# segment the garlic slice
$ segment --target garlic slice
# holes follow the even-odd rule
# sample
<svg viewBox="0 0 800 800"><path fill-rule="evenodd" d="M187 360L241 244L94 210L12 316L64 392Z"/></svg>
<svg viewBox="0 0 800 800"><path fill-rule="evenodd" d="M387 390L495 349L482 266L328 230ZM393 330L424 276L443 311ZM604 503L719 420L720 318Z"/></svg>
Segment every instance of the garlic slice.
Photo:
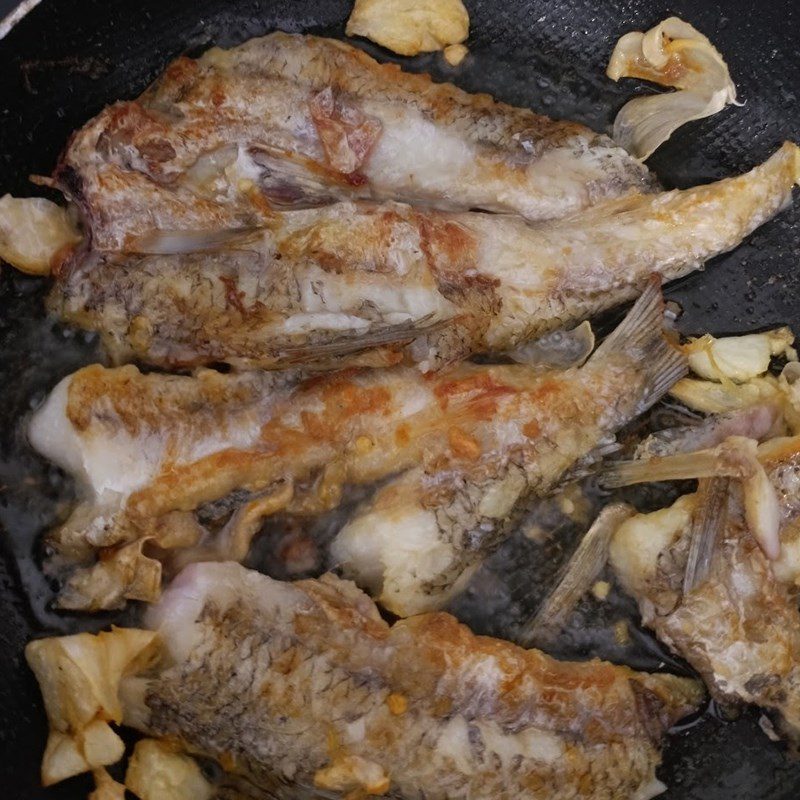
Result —
<svg viewBox="0 0 800 800"><path fill-rule="evenodd" d="M462 0L356 0L345 30L347 36L363 36L400 55L411 56L424 52L439 50L462 42L467 38L469 27L469 16Z"/></svg>
<svg viewBox="0 0 800 800"><path fill-rule="evenodd" d="M789 428L795 435L800 434L800 363L791 360L782 371L778 383L782 395L785 400L783 411L784 418Z"/></svg>
<svg viewBox="0 0 800 800"><path fill-rule="evenodd" d="M0 258L23 272L38 275L48 275L54 262L62 252L78 243L81 237L67 210L44 198L15 198L7 194L0 198Z"/></svg>
<svg viewBox="0 0 800 800"><path fill-rule="evenodd" d="M462 44L452 44L445 47L443 53L445 61L451 66L458 66L468 54L468 50L466 46Z"/></svg>
<svg viewBox="0 0 800 800"><path fill-rule="evenodd" d="M670 17L646 32L631 32L621 37L612 53L607 70L608 77L615 81L625 77L639 78L668 87L709 93L724 89L732 102L736 100L736 91L725 62L710 40L691 25L676 17Z"/></svg>
<svg viewBox="0 0 800 800"><path fill-rule="evenodd" d="M615 119L612 136L614 141L636 158L644 161L680 127L689 122L710 116L722 110L727 103L721 90L708 97L687 90L673 93L634 98L622 108Z"/></svg>
<svg viewBox="0 0 800 800"><path fill-rule="evenodd" d="M755 452L751 462L753 472L742 481L745 515L749 530L758 543L765 555L771 560L777 560L781 554L780 530L781 516L780 502L775 489L761 464L755 457Z"/></svg>
<svg viewBox="0 0 800 800"><path fill-rule="evenodd" d="M125 786L142 800L207 800L213 795L213 788L204 777L196 761L167 742L153 739L143 739L137 743L128 765L125 778Z"/></svg>
<svg viewBox="0 0 800 800"><path fill-rule="evenodd" d="M39 683L48 717L50 732L42 763L42 783L47 786L82 772L92 770L118 761L124 753L124 743L108 724L122 722L122 710L118 695L118 688L122 676L139 670L157 654L156 634L151 631L115 628L110 631L94 635L87 633L37 640L27 644L25 656Z"/></svg>
<svg viewBox="0 0 800 800"><path fill-rule="evenodd" d="M146 602L154 602L160 597L162 570L161 562L144 554L143 547L151 537L144 537L115 549L108 548L94 565L75 570L62 589L57 601L57 607L64 609L94 612L100 610L109 610L123 607L127 600L138 600Z"/></svg>
<svg viewBox="0 0 800 800"><path fill-rule="evenodd" d="M93 771L93 775L95 783L95 790L89 795L88 800L125 800L125 786L114 780L105 769L101 767Z"/></svg>
<svg viewBox="0 0 800 800"><path fill-rule="evenodd" d="M774 330L756 334L718 338L706 335L689 343L684 349L688 357L689 365L693 373L708 380L723 382L730 380L736 383L742 383L766 373L769 368L771 357L785 355L790 362L796 360L797 354L791 346L795 337L787 326Z"/></svg>
<svg viewBox="0 0 800 800"><path fill-rule="evenodd" d="M714 381L686 378L679 380L669 391L670 396L692 409L707 414L725 413L749 407L759 403L780 402L782 398L782 393L777 381L771 374L738 384L729 381L724 384Z"/></svg>
<svg viewBox="0 0 800 800"><path fill-rule="evenodd" d="M639 78L679 90L672 93L635 98L622 107L614 122L613 136L616 142L637 158L645 160L679 127L687 122L713 115L730 103L736 103L736 91L724 59L707 38L692 26L676 17L670 17L645 33L631 32L620 38L611 55L606 73L614 81L627 77Z"/></svg>
<svg viewBox="0 0 800 800"><path fill-rule="evenodd" d="M609 561L614 573L625 591L635 597L649 590L658 571L660 555L678 539L690 524L695 507L695 495L681 495L672 506L649 513L640 513L623 522L612 538L609 549Z"/></svg>

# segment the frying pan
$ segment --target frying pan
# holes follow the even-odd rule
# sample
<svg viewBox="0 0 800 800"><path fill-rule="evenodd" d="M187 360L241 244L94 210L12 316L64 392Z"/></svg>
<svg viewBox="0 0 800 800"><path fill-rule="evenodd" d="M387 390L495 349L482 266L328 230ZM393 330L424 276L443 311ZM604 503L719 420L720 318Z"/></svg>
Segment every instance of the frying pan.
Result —
<svg viewBox="0 0 800 800"><path fill-rule="evenodd" d="M800 11L795 0L691 2L675 0L465 0L471 14L470 56L459 68L448 68L437 54L400 60L366 42L357 43L379 58L401 61L407 69L431 72L437 80L451 80L469 91L486 91L507 102L608 130L614 114L632 92L646 89L630 81L617 86L604 77L604 67L614 41L626 30L644 30L670 14L679 15L707 34L726 57L744 105L682 128L649 162L666 187L693 185L739 172L768 156L784 138L800 137ZM194 55L213 44L229 46L276 29L341 37L352 0L42 0L0 43L0 193L37 194L26 178L30 173L49 174L70 132L111 101L134 97L179 53ZM3 269L0 277L0 796L9 800L84 798L90 783L78 777L46 791L38 786L38 767L47 726L37 687L23 660L23 645L32 637L100 628L112 621L125 623L125 615L84 618L51 612L52 589L39 572L40 534L58 518L71 498L71 488L58 471L33 455L20 430L28 413L63 375L102 357L94 337L62 327L43 313L44 282ZM705 271L671 286L667 294L684 308L680 323L683 332L743 333L785 323L800 331L800 281L796 262L800 248L800 200L792 208L761 229L733 253L714 260ZM800 794L800 767L758 729L758 712L749 711L734 721L722 720L713 708L669 739L660 776L669 785L668 800L787 800ZM502 635L536 606L570 542L568 536L540 547L519 536L497 553L453 609L476 630ZM599 613L579 608L579 624L560 646L559 654L577 658L597 655L651 669L686 669L634 624L631 643L621 646L607 635L608 624L623 615L636 618L631 602L615 594Z"/></svg>

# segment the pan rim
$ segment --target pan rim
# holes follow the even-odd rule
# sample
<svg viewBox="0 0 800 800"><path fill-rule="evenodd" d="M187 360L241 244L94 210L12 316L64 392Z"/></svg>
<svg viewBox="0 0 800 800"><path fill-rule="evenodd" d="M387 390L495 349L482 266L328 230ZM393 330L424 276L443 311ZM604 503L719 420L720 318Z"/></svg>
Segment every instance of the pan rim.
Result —
<svg viewBox="0 0 800 800"><path fill-rule="evenodd" d="M40 4L41 0L23 0L20 4L4 17L0 21L0 41L31 11Z"/></svg>

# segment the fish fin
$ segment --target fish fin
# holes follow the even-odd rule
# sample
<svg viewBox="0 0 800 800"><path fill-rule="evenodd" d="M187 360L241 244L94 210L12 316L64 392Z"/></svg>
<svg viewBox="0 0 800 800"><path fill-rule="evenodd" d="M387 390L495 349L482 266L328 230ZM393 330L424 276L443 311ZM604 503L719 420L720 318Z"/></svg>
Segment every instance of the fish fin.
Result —
<svg viewBox="0 0 800 800"><path fill-rule="evenodd" d="M638 399L634 411L637 416L645 411L661 398L689 370L685 355L668 341L664 328L665 309L659 277L654 274L648 281L641 295L622 322L602 343L589 361L589 365L602 367L604 362L615 359L622 355L641 365L645 377L644 390Z"/></svg>
<svg viewBox="0 0 800 800"><path fill-rule="evenodd" d="M601 469L603 462L619 452L622 448L622 444L614 437L609 437L599 442L589 453L579 459L568 469L564 473L558 484L558 488L570 483L580 480L595 474Z"/></svg>
<svg viewBox="0 0 800 800"><path fill-rule="evenodd" d="M718 478L702 479L699 484L694 511L689 532L689 551L683 581L683 594L687 594L704 581L708 575L715 546L727 521L727 501L730 488L730 478Z"/></svg>
<svg viewBox="0 0 800 800"><path fill-rule="evenodd" d="M287 363L298 363L334 357L352 355L381 346L398 345L409 343L418 336L438 329L449 323L449 320L435 320L433 313L423 317L406 321L392 325L385 325L364 333L346 333L338 335L334 339L281 348L279 357Z"/></svg>
<svg viewBox="0 0 800 800"><path fill-rule="evenodd" d="M187 253L215 251L222 249L248 249L258 245L262 237L263 227L238 227L229 229L207 230L155 230L137 236L126 242L125 252L147 255L171 255Z"/></svg>
<svg viewBox="0 0 800 800"><path fill-rule="evenodd" d="M701 429L702 420L691 420L689 424L676 426L655 431L642 440L637 446L634 453L634 460L644 460L671 455L693 449L698 449L687 445L691 445L692 438Z"/></svg>
<svg viewBox="0 0 800 800"><path fill-rule="evenodd" d="M336 185L336 174L330 175L325 167L307 159L302 159L287 152L275 150L262 145L253 144L248 149L248 153L259 169L258 187L271 204L279 208L295 210L314 208L330 204L352 192L348 187Z"/></svg>
<svg viewBox="0 0 800 800"><path fill-rule="evenodd" d="M593 359L603 358L617 351L628 352L633 348L645 346L651 342L654 330L660 334L663 327L665 308L660 279L657 275L653 275L647 281L640 296L620 324L600 345L594 354Z"/></svg>
<svg viewBox="0 0 800 800"><path fill-rule="evenodd" d="M731 412L715 414L704 418L691 412L683 412L683 419L690 423L665 428L652 433L637 446L634 456L637 460L702 450L717 446L732 436L742 436L761 441L775 433L776 426L782 423L780 409L777 405L764 402Z"/></svg>
<svg viewBox="0 0 800 800"><path fill-rule="evenodd" d="M594 350L595 338L590 322L586 321L571 330L560 330L552 332L536 340L521 345L507 352L508 357L515 362L544 369L567 369L582 366Z"/></svg>
<svg viewBox="0 0 800 800"><path fill-rule="evenodd" d="M752 473L754 464L752 451L756 443L744 437L734 437L728 439L716 448L647 459L618 462L610 465L603 471L602 482L609 489L638 483L723 477L745 478Z"/></svg>
<svg viewBox="0 0 800 800"><path fill-rule="evenodd" d="M635 509L625 503L615 503L604 507L584 536L562 572L554 588L542 604L531 622L524 627L518 637L519 644L526 647L543 642L557 634L580 599L588 590L607 562L611 539L623 522L635 513Z"/></svg>
<svg viewBox="0 0 800 800"><path fill-rule="evenodd" d="M601 482L607 488L617 488L642 483L720 477L730 474L720 462L719 455L715 450L658 457L642 460L622 461L611 464L602 471Z"/></svg>

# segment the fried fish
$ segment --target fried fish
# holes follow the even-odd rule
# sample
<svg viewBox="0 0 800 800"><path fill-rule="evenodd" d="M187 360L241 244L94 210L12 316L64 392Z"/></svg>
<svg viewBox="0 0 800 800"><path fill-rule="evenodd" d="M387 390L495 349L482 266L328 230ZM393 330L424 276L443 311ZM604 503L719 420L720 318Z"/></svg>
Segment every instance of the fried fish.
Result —
<svg viewBox="0 0 800 800"><path fill-rule="evenodd" d="M139 99L110 106L72 136L53 180L81 207L96 250L125 250L132 240L155 230L184 231L248 226L271 220L275 207L311 206L349 198L393 199L452 209L480 209L518 213L531 219L558 218L600 200L654 188L648 169L606 137L575 123L556 121L476 95L376 61L363 52L336 40L277 32L228 50L213 48L197 59L179 57Z"/></svg>
<svg viewBox="0 0 800 800"><path fill-rule="evenodd" d="M552 491L564 472L612 437L617 429L658 399L685 372L685 358L663 336L663 303L656 278L621 325L581 368L547 371L524 365L457 365L428 375L408 366L382 370L350 370L299 381L281 373L221 374L207 369L192 377L141 373L133 366L109 369L94 365L62 380L33 418L28 433L35 448L79 479L85 499L49 541L62 557L85 566L68 581L60 601L67 607L94 608L118 605L125 596L151 600L158 587L158 561L143 558L142 539L164 550L203 544L203 557L243 559L260 518L281 508L309 513L337 506L345 485L368 484L395 476L339 537L333 556L395 612L406 614L440 606L505 536L523 500ZM231 511L230 523L216 537L200 530L198 520ZM145 587L135 565L148 570ZM376 581L375 569L388 571L383 581Z"/></svg>
<svg viewBox="0 0 800 800"><path fill-rule="evenodd" d="M160 642L160 662L146 671L125 670L118 691L124 723L223 765L222 785L246 787L246 797L349 796L425 797L434 800L526 798L650 798L665 788L655 777L663 735L670 726L697 707L703 692L696 681L664 674L648 674L598 661L568 663L492 638L476 636L447 613L429 614L387 625L370 599L350 583L327 574L320 579L284 584L230 562L189 566L168 588L160 603L148 612L147 621ZM80 743L93 698L82 697L81 709L89 709L73 731L70 695L81 669L114 683L108 667L95 664L94 636L83 635L30 643L26 654L44 690L51 722L66 718L62 735ZM102 650L115 637L137 633L138 646L152 646L145 631L116 630L96 645ZM69 670L58 670L68 652Z"/></svg>
<svg viewBox="0 0 800 800"><path fill-rule="evenodd" d="M135 241L140 255L90 253L58 275L50 297L50 309L67 321L99 332L116 363L135 359L168 368L226 362L242 367L388 365L402 360L433 368L477 352L509 350L534 337L581 320L634 297L644 275L656 272L669 281L701 267L706 259L730 249L790 201L792 187L800 175L797 146L787 143L772 158L745 175L682 191L628 197L602 204L569 219L531 226L516 216L428 211L395 203L372 205L347 202L276 215L270 228L223 232L159 233Z"/></svg>

